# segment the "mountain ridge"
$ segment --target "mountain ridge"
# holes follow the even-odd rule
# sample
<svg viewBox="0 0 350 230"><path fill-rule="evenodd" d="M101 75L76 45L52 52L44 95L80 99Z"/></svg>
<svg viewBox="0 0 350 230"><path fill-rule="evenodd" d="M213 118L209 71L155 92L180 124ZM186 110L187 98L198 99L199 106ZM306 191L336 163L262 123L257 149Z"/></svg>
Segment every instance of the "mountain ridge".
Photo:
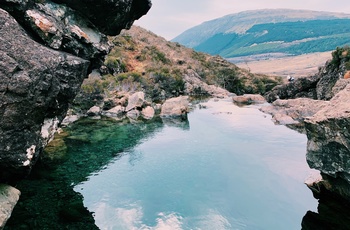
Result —
<svg viewBox="0 0 350 230"><path fill-rule="evenodd" d="M264 9L262 10L244 11L239 13L231 14L205 22L184 32L172 40L188 47L194 48L195 50L205 52L212 54L218 54L224 57L245 56L254 54L278 52L279 48L289 47L294 50L295 44L269 44L269 42L278 42L274 36L282 37L279 43L289 39L289 42L298 41L297 53L303 53L305 48L302 45L313 46L315 42L310 42L304 38L318 40L323 43L320 48L325 47L324 50L318 50L316 46L315 52L334 50L340 36L340 47L350 41L345 35L350 31L338 31L338 28L346 29L350 19L350 14L319 11L283 9ZM295 38L291 40L287 35L295 33ZM264 42L254 42L254 39L267 40ZM313 37L313 33L318 34L318 37ZM249 46L259 45L252 49ZM284 52L294 53L287 49ZM330 28L334 30L329 32Z"/></svg>

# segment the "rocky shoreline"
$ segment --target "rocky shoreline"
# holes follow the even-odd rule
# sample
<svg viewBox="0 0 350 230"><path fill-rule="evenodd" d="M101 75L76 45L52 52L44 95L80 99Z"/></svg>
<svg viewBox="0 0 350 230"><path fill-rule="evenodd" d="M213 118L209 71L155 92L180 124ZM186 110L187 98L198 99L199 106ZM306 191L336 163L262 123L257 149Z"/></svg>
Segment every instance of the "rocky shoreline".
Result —
<svg viewBox="0 0 350 230"><path fill-rule="evenodd" d="M83 80L92 69L99 68L110 48L108 40L106 35L115 35L125 28L130 28L133 22L148 12L152 3L148 0L111 1L111 0L85 2L85 1L46 0L40 1L33 0L21 1L5 0L0 2L0 76L2 80L0 86L0 182L14 184L29 173L43 149L52 138L60 123L66 115L68 107L80 89ZM11 212L13 205L4 205L1 200L1 213L1 228ZM8 192L3 192L0 196L5 198L5 203L14 204L18 199L7 199ZM13 191L12 187L6 187L6 191Z"/></svg>
<svg viewBox="0 0 350 230"><path fill-rule="evenodd" d="M148 0L131 1L98 1L99 8L80 0L72 2L66 0L42 1L29 0L25 1L4 0L0 4L0 76L3 80L0 85L0 182L13 184L28 174L38 159L39 155L54 135L60 123L67 124L79 118L80 113L67 111L78 93L82 82L93 69L100 67L110 48L107 35L116 35L124 28L129 28L135 20L147 13L152 3ZM264 96L272 104L262 107L262 111L273 115L274 121L306 133L308 140L306 157L310 166L320 171L323 179L317 178L307 183L316 196L333 196L350 203L350 79L350 48L338 48L333 53L333 58L313 76L298 79L288 84L276 87ZM165 100L162 105L148 100L142 91L120 92L113 97L104 99L86 111L87 116L98 118L102 116L122 121L126 116L130 121L149 120L158 115L165 118L185 116L189 109L189 96L181 96ZM189 71L185 77L185 94L189 95L199 87L212 96L224 97L229 95L228 91L202 82L199 75L193 71ZM0 229L8 218L20 193L10 186L1 186L0 201L1 202ZM264 103L263 97L254 95L232 97L237 104Z"/></svg>

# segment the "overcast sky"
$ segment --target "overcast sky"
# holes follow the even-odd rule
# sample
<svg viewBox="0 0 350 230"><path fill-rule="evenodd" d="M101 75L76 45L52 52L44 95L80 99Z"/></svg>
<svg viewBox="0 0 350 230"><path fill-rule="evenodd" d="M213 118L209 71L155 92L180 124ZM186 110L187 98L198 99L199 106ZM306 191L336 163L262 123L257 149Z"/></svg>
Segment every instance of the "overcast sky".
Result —
<svg viewBox="0 0 350 230"><path fill-rule="evenodd" d="M151 0L153 5L148 14L144 16L139 20L134 23L170 40L186 30L201 23L230 14L248 10L263 9L289 8L290 9L304 9L320 11L324 11L350 13L350 0L295 0L291 1L279 0Z"/></svg>

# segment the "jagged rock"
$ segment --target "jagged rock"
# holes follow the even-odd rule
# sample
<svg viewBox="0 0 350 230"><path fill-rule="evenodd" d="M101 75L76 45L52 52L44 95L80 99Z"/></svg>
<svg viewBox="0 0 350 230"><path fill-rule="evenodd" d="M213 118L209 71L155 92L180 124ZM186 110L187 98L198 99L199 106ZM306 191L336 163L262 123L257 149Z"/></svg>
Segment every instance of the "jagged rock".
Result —
<svg viewBox="0 0 350 230"><path fill-rule="evenodd" d="M149 0L131 0L125 1L103 0L91 0L87 1L81 0L77 1L65 0L56 0L52 2L47 0L38 1L34 0L21 1L5 0L0 3L0 7L11 13L21 24L27 28L46 45L54 49L62 50L80 57L91 60L91 68L99 68L110 47L108 43L107 38L104 34L113 35L117 35L124 28L129 28L135 20L139 18L150 10L151 4Z"/></svg>
<svg viewBox="0 0 350 230"><path fill-rule="evenodd" d="M310 117L329 104L330 103L326 101L307 99L309 98L296 98L298 99L280 100L280 99L275 101L270 105L261 107L260 109L261 111L272 115L272 118L275 123L283 125L299 124L304 122L305 118Z"/></svg>
<svg viewBox="0 0 350 230"><path fill-rule="evenodd" d="M141 112L142 117L147 120L149 120L153 118L155 114L155 110L152 108L154 107L148 106L144 108L143 108Z"/></svg>
<svg viewBox="0 0 350 230"><path fill-rule="evenodd" d="M10 217L13 209L17 203L19 199L20 195L20 191L17 189L8 185L0 184L0 229L3 229L7 221Z"/></svg>
<svg viewBox="0 0 350 230"><path fill-rule="evenodd" d="M79 115L70 115L66 116L63 120L60 125L63 126L67 126L72 123L73 123L81 118Z"/></svg>
<svg viewBox="0 0 350 230"><path fill-rule="evenodd" d="M135 109L128 111L126 116L130 119L132 120L136 120L138 119L140 115L140 111Z"/></svg>
<svg viewBox="0 0 350 230"><path fill-rule="evenodd" d="M124 113L125 111L125 107L124 107L120 105L117 106L112 108L112 109L105 111L102 112L102 115L108 117L113 118L117 118L121 117Z"/></svg>
<svg viewBox="0 0 350 230"><path fill-rule="evenodd" d="M129 111L135 109L142 108L145 102L145 98L144 100L145 95L144 92L137 92L133 94L128 98L128 104L126 108L126 111Z"/></svg>
<svg viewBox="0 0 350 230"><path fill-rule="evenodd" d="M238 96L234 96L232 97L233 101L234 102L238 104L248 104L261 103L265 103L266 101L264 97L258 94L243 94L245 95Z"/></svg>
<svg viewBox="0 0 350 230"><path fill-rule="evenodd" d="M334 95L335 95L341 91L346 88L346 86L350 83L350 79L339 79L335 84L332 89L331 94Z"/></svg>
<svg viewBox="0 0 350 230"><path fill-rule="evenodd" d="M185 93L188 95L193 95L191 94L198 95L202 95L200 94L214 96L222 98L228 95L229 93L228 91L220 87L213 85L209 85L200 79L200 77L196 72L192 70L188 70L188 72L184 77L185 83L186 81L185 88Z"/></svg>
<svg viewBox="0 0 350 230"><path fill-rule="evenodd" d="M52 0L57 3L61 3L65 4L85 16L103 33L110 35L115 35L119 34L122 29L126 28L130 28L134 21L138 19L142 16L146 14L152 5L150 0L124 0L122 1L110 0Z"/></svg>
<svg viewBox="0 0 350 230"><path fill-rule="evenodd" d="M30 39L24 31L8 13L0 9L0 76L1 80L0 93L0 180L7 177L7 173L22 174L21 169L27 171L37 158L38 154L51 138L59 122L63 119L68 108L68 104L72 101L83 79L86 75L89 62L80 58L65 53L61 53L45 47Z"/></svg>
<svg viewBox="0 0 350 230"><path fill-rule="evenodd" d="M163 117L176 117L183 116L187 114L189 110L189 100L188 96L182 96L174 98L173 98L166 100L162 106L160 116Z"/></svg>
<svg viewBox="0 0 350 230"><path fill-rule="evenodd" d="M314 76L305 78L299 78L287 84L277 86L270 91L265 95L266 100L271 103L272 102L278 99L292 99L296 98L303 97L314 99L317 99L316 86L320 78L319 74Z"/></svg>
<svg viewBox="0 0 350 230"><path fill-rule="evenodd" d="M296 98L303 97L320 100L330 100L340 89L344 84L344 82L338 83L338 81L342 81L345 77L347 71L350 56L348 52L347 48L337 48L337 50L333 52L333 59L327 62L324 67L320 68L318 73L310 77L303 78L299 78L294 81L284 85L277 86L270 91L265 96L268 102L272 102L278 99L292 99Z"/></svg>
<svg viewBox="0 0 350 230"><path fill-rule="evenodd" d="M330 100L329 104L326 106L313 116L305 120L305 125L308 139L307 150L307 161L310 167L320 170L323 174L346 181L349 187L350 181L350 100L349 102L350 94L350 84L345 89L340 92ZM350 200L350 190L347 198ZM341 188L337 188L337 190L342 190Z"/></svg>
<svg viewBox="0 0 350 230"><path fill-rule="evenodd" d="M334 95L332 92L333 87L334 87L339 79L343 79L344 73L346 69L345 64L345 59L341 61L340 61L339 65L336 64L331 61L327 62L325 66L320 70L321 71L317 74L320 75L320 79L317 84L316 87L317 99L322 100L330 100Z"/></svg>
<svg viewBox="0 0 350 230"><path fill-rule="evenodd" d="M69 105L76 95L84 78L92 68L98 68L109 48L107 42L106 36L100 33L117 34L122 28L131 26L134 20L146 13L151 5L150 0L113 0L65 1L31 0L22 1L14 0L2 0L0 6L0 48L0 181L6 181L22 177L28 173L44 147L52 137L59 124L65 116Z"/></svg>
<svg viewBox="0 0 350 230"><path fill-rule="evenodd" d="M97 106L95 106L91 107L87 112L87 115L90 116L96 116L100 115L101 109L101 108Z"/></svg>

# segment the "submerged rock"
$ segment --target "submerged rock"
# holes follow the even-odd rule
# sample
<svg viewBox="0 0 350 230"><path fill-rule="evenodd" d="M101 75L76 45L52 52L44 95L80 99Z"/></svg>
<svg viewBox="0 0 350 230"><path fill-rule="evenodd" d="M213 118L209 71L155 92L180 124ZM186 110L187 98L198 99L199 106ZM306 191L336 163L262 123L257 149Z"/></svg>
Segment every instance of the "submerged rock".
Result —
<svg viewBox="0 0 350 230"><path fill-rule="evenodd" d="M0 229L3 229L8 219L10 218L12 211L20 197L20 191L15 188L8 185L0 184Z"/></svg>
<svg viewBox="0 0 350 230"><path fill-rule="evenodd" d="M245 95L238 96L234 96L232 97L233 101L234 102L238 104L246 104L244 105L259 103L265 103L266 101L266 99L262 96L258 94L243 94Z"/></svg>

